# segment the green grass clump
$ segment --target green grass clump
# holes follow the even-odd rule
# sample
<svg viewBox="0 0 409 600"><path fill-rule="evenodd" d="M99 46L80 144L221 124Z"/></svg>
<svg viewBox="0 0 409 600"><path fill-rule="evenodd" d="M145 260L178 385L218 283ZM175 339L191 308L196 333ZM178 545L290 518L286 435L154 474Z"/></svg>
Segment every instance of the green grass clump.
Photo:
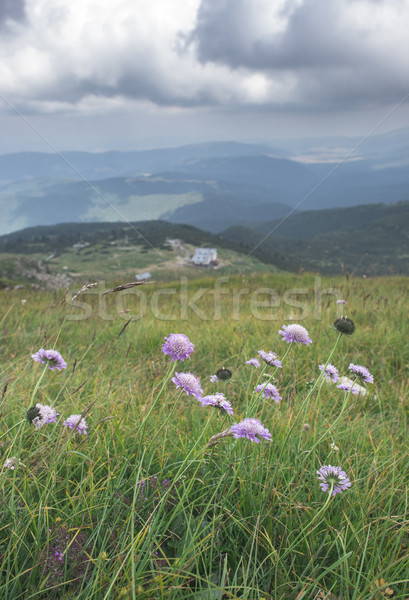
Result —
<svg viewBox="0 0 409 600"><path fill-rule="evenodd" d="M324 599L333 600L406 599L409 595L408 554L408 380L409 340L407 280L402 278L364 280L267 274L250 277L231 277L218 288L214 279L144 286L101 297L93 287L69 306L61 292L1 292L1 345L0 598L7 600L30 599L219 599ZM367 366L375 379L365 396L348 395L319 377L318 365L326 362L339 336L330 324L343 313L354 320L357 329L351 337L341 337L330 361L346 376L350 362ZM224 392L234 408L234 419L211 407L202 408L196 399L178 390L170 380L172 369L199 375L205 393ZM283 399L279 404L251 393L265 375L245 362L260 350L275 351L283 361L283 370L265 368ZM209 448L209 438L247 417L258 417L273 437L258 444L228 436ZM328 464L341 466L353 483L350 489L332 498L320 490L316 470ZM172 332L185 333L196 346L190 360L174 364L160 351L164 338ZM56 421L37 430L26 419L27 408L38 402L55 407L61 415ZM286 345L277 334L282 325L294 322L308 328L312 346ZM29 357L40 348L58 349L68 364L66 371L49 371ZM83 414L89 426L86 437L61 425L70 414ZM224 365L234 373L230 383L210 383L208 378ZM13 471L2 465L12 456L21 463ZM335 304L337 296L348 300L346 308Z"/></svg>

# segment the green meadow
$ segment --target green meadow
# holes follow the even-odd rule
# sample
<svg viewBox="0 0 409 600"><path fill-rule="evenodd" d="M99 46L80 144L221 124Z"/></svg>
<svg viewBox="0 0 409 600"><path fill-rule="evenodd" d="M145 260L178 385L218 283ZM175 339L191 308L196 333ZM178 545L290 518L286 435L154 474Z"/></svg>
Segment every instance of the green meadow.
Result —
<svg viewBox="0 0 409 600"><path fill-rule="evenodd" d="M1 355L0 380L1 411L0 446L0 599L5 600L115 600L119 599L220 600L376 600L409 598L409 461L408 457L409 363L408 279L404 278L365 279L262 273L151 283L120 292L101 295L120 281L86 290L70 305L69 300L82 284L73 286L68 292L0 291ZM317 366L329 360L346 377L350 363L366 366L375 378L361 395L350 394L325 379ZM234 418L216 407L202 405L171 382L173 371L197 374L205 395L222 391L233 406ZM227 436L209 445L210 439L246 417L258 418L273 436L254 444L250 439ZM352 487L334 496L321 490L316 472L323 464L343 467ZM196 347L189 360L172 362L160 349L169 333L185 333ZM55 422L36 429L27 419L27 410L38 402L55 408L60 415ZM64 371L51 370L30 358L39 348L59 350L68 366ZM278 332L284 324L298 323L307 329L313 344L285 343ZM244 364L260 350L274 351L282 361L283 369ZM278 403L252 391L265 380L275 384L282 398ZM343 314L356 323L352 336L340 335L331 324ZM81 414L88 424L87 436L63 426L65 418ZM224 366L233 373L230 381L210 383L210 376ZM15 469L5 466L13 458Z"/></svg>

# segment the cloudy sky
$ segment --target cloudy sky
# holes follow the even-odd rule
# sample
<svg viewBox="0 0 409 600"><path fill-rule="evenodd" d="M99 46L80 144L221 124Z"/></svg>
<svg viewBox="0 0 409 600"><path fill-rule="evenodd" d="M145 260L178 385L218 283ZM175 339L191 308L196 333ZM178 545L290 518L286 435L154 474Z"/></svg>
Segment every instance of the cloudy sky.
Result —
<svg viewBox="0 0 409 600"><path fill-rule="evenodd" d="M0 0L0 152L24 150L49 150L46 141L59 149L105 150L110 148L125 149L216 139L271 141L278 138L344 134L362 136L383 120L379 133L409 125L409 72L409 0Z"/></svg>

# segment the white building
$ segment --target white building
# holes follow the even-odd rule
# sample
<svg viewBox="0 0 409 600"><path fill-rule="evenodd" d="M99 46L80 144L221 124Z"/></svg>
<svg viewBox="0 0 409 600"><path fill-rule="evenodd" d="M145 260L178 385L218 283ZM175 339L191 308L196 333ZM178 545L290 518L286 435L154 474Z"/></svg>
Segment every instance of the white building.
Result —
<svg viewBox="0 0 409 600"><path fill-rule="evenodd" d="M135 277L136 281L146 281L151 279L151 273L149 272L143 272L145 273L137 274Z"/></svg>
<svg viewBox="0 0 409 600"><path fill-rule="evenodd" d="M196 248L195 253L192 259L192 264L199 266L208 266L213 264L217 264L218 260L217 255L217 250L212 248Z"/></svg>

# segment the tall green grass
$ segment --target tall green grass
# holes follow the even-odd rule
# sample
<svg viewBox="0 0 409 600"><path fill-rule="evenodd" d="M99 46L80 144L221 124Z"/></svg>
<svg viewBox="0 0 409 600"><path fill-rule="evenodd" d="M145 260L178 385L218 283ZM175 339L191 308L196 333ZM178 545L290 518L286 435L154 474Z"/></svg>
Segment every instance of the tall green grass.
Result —
<svg viewBox="0 0 409 600"><path fill-rule="evenodd" d="M390 597L402 599L409 597L408 524L408 380L409 340L407 280L398 278L365 280L333 278L321 281L323 288L337 287L349 303L343 311L356 322L355 334L341 339L331 361L345 375L350 362L366 365L376 378L366 397L349 396L324 381L304 402L338 336L330 325L341 312L332 295L324 295L316 309L312 276L261 275L246 280L230 278L219 307L214 305L214 279L188 282L188 298L208 288L194 306L181 309L179 283L162 288L170 293L157 298L159 309L173 320L155 318L149 309L139 320L140 304L136 296L106 296L105 321L99 315L97 294L79 297L94 307L90 317L82 321L71 319L85 310L68 306L61 293L1 292L1 462L14 455L23 463L14 470L0 469L0 598L7 600L30 599L233 599L322 599L365 600ZM191 371L200 377L205 393L225 392L235 411L234 420L178 391L170 381L161 389L171 361L161 353L161 344L170 332L185 333L196 346L190 360L175 365L178 372ZM243 363L263 348L283 356L288 347L277 333L283 323L299 322L308 329L313 345L291 347L282 370L276 371L274 380L283 399L279 405L252 395L259 371ZM209 449L208 439L246 416L258 417L272 434L272 440L254 444L247 440L228 437ZM341 465L352 481L351 489L332 498L320 490L315 470L324 464ZM32 394L44 368L29 357L41 347L59 349L68 364L67 371L45 373L33 401ZM52 405L61 413L58 423L35 430L24 417L32 401ZM279 308L268 300L256 319L250 308L250 294L261 288L274 288L281 300ZM88 436L80 436L61 426L65 416L87 410ZM231 384L210 384L208 377L223 365L234 371ZM289 298L306 304L308 316L300 322L300 310L282 302L286 291L297 288ZM250 292L241 298L240 313L234 312L232 290L248 286ZM157 288L154 284L143 286L148 305ZM135 319L117 336L133 313Z"/></svg>

